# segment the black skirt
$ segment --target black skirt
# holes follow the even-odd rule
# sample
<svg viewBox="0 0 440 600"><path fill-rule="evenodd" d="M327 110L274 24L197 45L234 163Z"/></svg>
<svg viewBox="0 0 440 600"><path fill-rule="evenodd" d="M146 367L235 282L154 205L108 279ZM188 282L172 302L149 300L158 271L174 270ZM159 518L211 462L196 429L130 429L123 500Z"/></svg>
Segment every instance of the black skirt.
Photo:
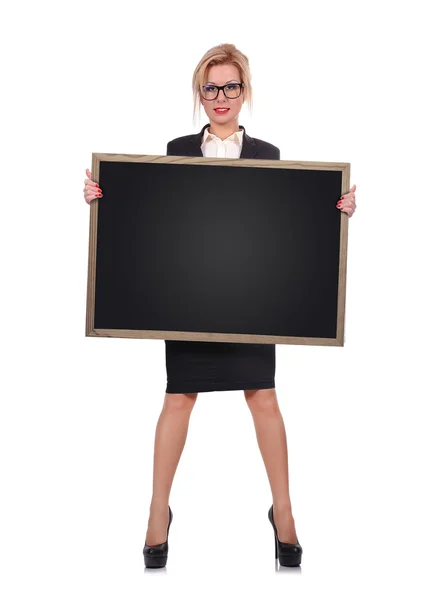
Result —
<svg viewBox="0 0 440 600"><path fill-rule="evenodd" d="M266 389L275 387L275 344L259 344L224 342L188 341L165 340L166 345L167 393L187 393L216 391Z"/></svg>

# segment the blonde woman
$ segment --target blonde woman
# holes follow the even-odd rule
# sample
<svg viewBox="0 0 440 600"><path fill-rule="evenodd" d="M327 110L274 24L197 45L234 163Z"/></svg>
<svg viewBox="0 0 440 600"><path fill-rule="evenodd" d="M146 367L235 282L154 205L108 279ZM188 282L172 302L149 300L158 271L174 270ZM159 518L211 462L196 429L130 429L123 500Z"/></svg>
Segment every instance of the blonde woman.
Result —
<svg viewBox="0 0 440 600"><path fill-rule="evenodd" d="M156 428L154 458L153 487L147 533L143 550L145 566L149 568L166 566L168 551L168 535L173 515L168 503L173 480L185 443L191 414L199 392L235 390L242 389L253 419L259 447L268 476L273 502L268 513L274 532L276 558L285 566L297 566L301 564L302 550L296 532L288 484L288 456L285 427L278 403L275 386L275 345L238 343L178 341L165 340L167 383L164 403ZM248 58L232 44L222 44L212 48L202 57L193 74L194 116L202 104L209 121L200 132L173 139L167 145L167 155L226 157L237 158L280 159L280 150L273 144L250 136L239 122L239 115L245 100L252 109L252 87ZM103 196L102 190L91 179L91 173L87 168L84 192L86 203ZM352 215L355 209L355 185L349 193L340 199L336 207Z"/></svg>

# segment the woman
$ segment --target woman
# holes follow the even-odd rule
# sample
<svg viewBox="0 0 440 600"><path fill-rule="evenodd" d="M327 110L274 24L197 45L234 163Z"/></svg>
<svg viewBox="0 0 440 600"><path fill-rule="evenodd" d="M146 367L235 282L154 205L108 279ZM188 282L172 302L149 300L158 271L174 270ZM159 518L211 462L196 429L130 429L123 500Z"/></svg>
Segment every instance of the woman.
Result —
<svg viewBox="0 0 440 600"><path fill-rule="evenodd" d="M301 561L302 550L296 534L288 483L288 456L285 430L275 391L275 344L258 344L180 341L166 340L167 385L164 405L157 424L155 440L153 488L148 525L144 549L145 566L150 567L166 566L168 550L168 533L172 518L172 513L168 503L172 483L185 442L191 414L199 392L243 389L245 398L251 412L259 446L269 479L273 500L268 515L274 530L276 555L281 565L298 566ZM275 146L262 140L250 137L239 123L239 114L245 100L251 107L252 99L251 76L247 57L232 44L222 44L211 49L202 57L193 74L194 115L201 103L210 122L199 133L172 139L167 146L167 154L191 156L280 159L280 150ZM103 197L102 191L91 179L91 173L87 168L84 193L86 202ZM349 193L342 197L335 207L352 215L355 209L355 185Z"/></svg>

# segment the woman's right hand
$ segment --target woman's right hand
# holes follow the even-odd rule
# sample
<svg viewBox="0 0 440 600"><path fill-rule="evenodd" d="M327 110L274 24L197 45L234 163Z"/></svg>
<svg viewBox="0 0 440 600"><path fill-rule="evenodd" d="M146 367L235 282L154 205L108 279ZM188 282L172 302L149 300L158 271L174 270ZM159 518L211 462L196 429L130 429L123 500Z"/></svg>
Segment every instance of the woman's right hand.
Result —
<svg viewBox="0 0 440 600"><path fill-rule="evenodd" d="M90 206L90 202L94 199L98 197L102 198L102 191L99 187L98 184L91 180L91 173L89 169L86 169L87 178L84 180L85 186L83 191L84 193L84 199Z"/></svg>

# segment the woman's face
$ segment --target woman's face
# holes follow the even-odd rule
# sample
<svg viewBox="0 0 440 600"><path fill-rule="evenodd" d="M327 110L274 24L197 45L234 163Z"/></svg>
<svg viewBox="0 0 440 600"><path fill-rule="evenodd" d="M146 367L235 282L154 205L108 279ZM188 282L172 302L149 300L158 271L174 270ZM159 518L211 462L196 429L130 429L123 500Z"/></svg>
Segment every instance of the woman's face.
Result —
<svg viewBox="0 0 440 600"><path fill-rule="evenodd" d="M217 98L213 100L206 100L200 95L201 102L210 121L223 125L237 120L245 98L245 89L243 88L240 97L232 99L225 97L223 90L219 91ZM239 70L235 65L227 64L210 66L207 72L207 80L203 85L211 84L220 86L234 82L239 83L241 82ZM225 114L217 114L214 109L218 107L224 107L229 109Z"/></svg>

